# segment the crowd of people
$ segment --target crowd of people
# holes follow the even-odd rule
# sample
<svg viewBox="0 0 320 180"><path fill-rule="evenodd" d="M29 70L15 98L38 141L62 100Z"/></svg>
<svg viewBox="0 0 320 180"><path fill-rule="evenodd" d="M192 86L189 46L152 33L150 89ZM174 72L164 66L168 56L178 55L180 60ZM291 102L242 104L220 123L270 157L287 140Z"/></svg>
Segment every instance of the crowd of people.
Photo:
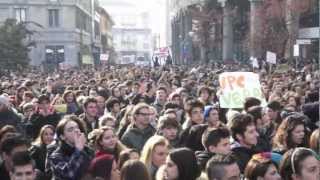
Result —
<svg viewBox="0 0 320 180"><path fill-rule="evenodd" d="M220 73L227 71L252 71L247 66L191 66L167 66L150 68L134 67L110 67L99 70L81 70L71 69L50 74L38 71L12 72L0 77L0 149L1 155L0 180L158 180L235 180L239 179L256 180L320 180L319 79L319 69L312 64L307 64L301 69L291 69L286 72L274 73L261 70L254 70L260 77L261 89L266 100L266 105L255 97L247 97L241 109L220 108L219 101L221 90L218 79Z"/></svg>

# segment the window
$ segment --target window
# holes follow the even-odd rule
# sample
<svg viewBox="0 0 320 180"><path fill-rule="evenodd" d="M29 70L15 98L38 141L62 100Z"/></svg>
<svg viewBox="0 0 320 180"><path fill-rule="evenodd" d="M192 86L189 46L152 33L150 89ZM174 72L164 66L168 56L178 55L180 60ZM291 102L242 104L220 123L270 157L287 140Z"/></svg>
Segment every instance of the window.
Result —
<svg viewBox="0 0 320 180"><path fill-rule="evenodd" d="M24 8L16 8L15 11L15 17L18 23L26 21L26 9Z"/></svg>
<svg viewBox="0 0 320 180"><path fill-rule="evenodd" d="M59 25L59 10L57 9L49 9L49 27L59 27L60 23Z"/></svg>

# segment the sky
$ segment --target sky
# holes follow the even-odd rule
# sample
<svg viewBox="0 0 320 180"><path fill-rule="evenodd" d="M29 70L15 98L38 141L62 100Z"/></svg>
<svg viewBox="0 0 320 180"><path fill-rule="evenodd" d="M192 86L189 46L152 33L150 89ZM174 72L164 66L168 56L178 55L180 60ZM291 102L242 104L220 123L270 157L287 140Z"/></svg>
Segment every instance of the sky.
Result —
<svg viewBox="0 0 320 180"><path fill-rule="evenodd" d="M165 45L166 35L166 13L165 4L166 0L100 0L100 4L108 11L110 8L109 3L110 5L115 4L122 4L120 5L124 7L127 5L134 7L139 11L146 11L150 12L150 16L151 22L150 27L152 28L152 32L155 34L160 34L160 38L161 44L163 47Z"/></svg>

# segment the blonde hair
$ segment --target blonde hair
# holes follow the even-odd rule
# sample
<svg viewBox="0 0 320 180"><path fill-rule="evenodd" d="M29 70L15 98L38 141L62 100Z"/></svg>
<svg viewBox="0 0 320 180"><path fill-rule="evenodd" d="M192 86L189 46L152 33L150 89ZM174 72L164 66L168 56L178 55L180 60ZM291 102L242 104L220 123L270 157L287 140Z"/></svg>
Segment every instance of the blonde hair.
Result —
<svg viewBox="0 0 320 180"><path fill-rule="evenodd" d="M44 143L43 140L43 136L45 132L46 129L50 129L54 132L52 133L55 133L55 129L54 126L50 125L46 125L41 128L39 133L38 136L33 143L35 145L40 145Z"/></svg>
<svg viewBox="0 0 320 180"><path fill-rule="evenodd" d="M142 152L140 160L145 164L149 171L150 173L150 169L152 166L152 154L154 150L157 145L161 145L169 147L169 143L167 139L162 136L157 135L153 135L155 136L150 137L146 142L142 150Z"/></svg>

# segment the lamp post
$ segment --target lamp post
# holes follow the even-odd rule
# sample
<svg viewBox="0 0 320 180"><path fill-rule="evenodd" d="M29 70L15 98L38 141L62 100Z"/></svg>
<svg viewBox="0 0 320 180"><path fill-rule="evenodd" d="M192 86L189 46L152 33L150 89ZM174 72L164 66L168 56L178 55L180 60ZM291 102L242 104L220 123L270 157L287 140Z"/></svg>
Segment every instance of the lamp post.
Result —
<svg viewBox="0 0 320 180"><path fill-rule="evenodd" d="M220 2L223 9L223 53L222 58L223 56L223 61L226 60L233 60L233 32L232 23L232 19L230 11L230 8L227 0L218 0L219 4Z"/></svg>

